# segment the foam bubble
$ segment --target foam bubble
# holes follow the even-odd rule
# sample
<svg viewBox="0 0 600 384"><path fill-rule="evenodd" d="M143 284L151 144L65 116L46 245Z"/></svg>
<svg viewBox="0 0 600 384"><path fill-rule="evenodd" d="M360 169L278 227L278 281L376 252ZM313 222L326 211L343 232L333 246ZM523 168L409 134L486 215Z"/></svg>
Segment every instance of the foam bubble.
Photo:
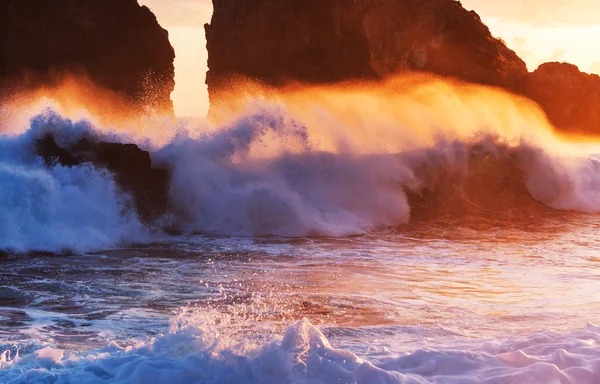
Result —
<svg viewBox="0 0 600 384"><path fill-rule="evenodd" d="M134 383L195 382L218 383L353 383L374 384L443 382L448 383L516 383L561 382L594 383L600 379L600 329L590 324L585 330L568 333L542 333L509 340L489 342L471 342L460 349L418 350L399 356L380 354L370 359L357 356L356 352L333 347L321 331L305 319L289 325L283 336L273 335L261 341L246 333L232 333L218 324L231 325L231 321L195 315L195 323L188 320L183 327L173 327L171 333L146 342L124 348L113 342L101 349L70 355L49 346L25 356L11 357L6 351L0 358L0 379L7 383L38 382Z"/></svg>

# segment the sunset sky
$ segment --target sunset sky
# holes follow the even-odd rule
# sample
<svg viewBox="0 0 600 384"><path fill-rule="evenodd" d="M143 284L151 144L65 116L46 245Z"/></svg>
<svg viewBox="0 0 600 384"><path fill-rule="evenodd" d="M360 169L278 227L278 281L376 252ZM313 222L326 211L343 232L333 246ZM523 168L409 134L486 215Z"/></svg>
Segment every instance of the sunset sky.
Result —
<svg viewBox="0 0 600 384"><path fill-rule="evenodd" d="M526 61L530 70L534 70L541 63L548 61L566 61L576 64L585 72L600 73L600 4L597 0L462 0L464 8L476 10L495 36L500 37ZM176 113L180 116L203 116L208 108L208 99L204 82L207 55L205 45L203 25L211 20L212 4L210 0L139 0L153 10L162 26L169 30L171 42L176 52L176 89L172 96L175 104Z"/></svg>

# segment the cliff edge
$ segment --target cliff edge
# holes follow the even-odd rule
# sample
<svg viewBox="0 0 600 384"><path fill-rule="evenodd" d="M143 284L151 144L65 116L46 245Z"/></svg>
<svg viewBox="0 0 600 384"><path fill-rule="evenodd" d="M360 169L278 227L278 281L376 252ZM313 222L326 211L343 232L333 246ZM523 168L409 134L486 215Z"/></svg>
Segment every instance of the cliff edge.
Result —
<svg viewBox="0 0 600 384"><path fill-rule="evenodd" d="M249 1L228 0L213 0L214 9L211 24L205 26L209 54L207 80L211 105L218 102L220 93L228 90L228 81L237 76L243 76L275 86L290 81L314 84L336 82L351 79L372 78L377 76L370 63L371 58L366 34L362 25L362 11L355 0L258 0Z"/></svg>
<svg viewBox="0 0 600 384"><path fill-rule="evenodd" d="M523 81L527 73L526 64L500 40L492 36L491 32L476 13L467 11L458 1L450 0L360 0L363 11L363 24L369 43L372 66L382 77L404 71L424 71L486 85L499 86L518 92L522 89Z"/></svg>

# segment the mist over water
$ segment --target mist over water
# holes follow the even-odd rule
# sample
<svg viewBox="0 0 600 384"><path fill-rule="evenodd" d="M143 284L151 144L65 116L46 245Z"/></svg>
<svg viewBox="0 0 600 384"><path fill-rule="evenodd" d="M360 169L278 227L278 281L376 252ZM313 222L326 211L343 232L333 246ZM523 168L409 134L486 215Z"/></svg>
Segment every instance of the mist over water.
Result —
<svg viewBox="0 0 600 384"><path fill-rule="evenodd" d="M68 382L345 383L594 383L600 381L600 333L596 325L600 309L594 298L598 277L600 164L596 145L571 143L555 134L535 105L499 91L420 76L394 79L382 84L353 84L324 87L292 87L277 93L249 82L238 91L247 96L212 115L212 121L195 124L155 117L109 124L91 114L81 120L64 109L12 112L3 121L4 136L0 136L0 348L7 351L0 358L0 382ZM181 234L173 236L139 222L130 197L120 191L111 173L91 166L48 166L35 152L36 141L51 132L63 148L83 137L96 141L135 142L151 154L153 165L170 171L169 210L160 221Z"/></svg>
<svg viewBox="0 0 600 384"><path fill-rule="evenodd" d="M164 164L173 164L172 197L177 221L184 229L217 235L336 236L355 235L408 223L414 215L439 203L450 205L458 203L455 214L463 208L476 216L486 216L486 210L504 204L516 210L537 205L556 209L596 213L598 204L598 161L590 151L564 142L554 135L545 118L534 105L497 91L468 85L452 85L436 79L410 79L398 78L375 88L355 85L319 88L293 88L273 96L269 91L250 84L244 92L251 95L242 105L227 111L223 124L191 139L182 134L155 154ZM444 212L432 212L427 216L434 216Z"/></svg>

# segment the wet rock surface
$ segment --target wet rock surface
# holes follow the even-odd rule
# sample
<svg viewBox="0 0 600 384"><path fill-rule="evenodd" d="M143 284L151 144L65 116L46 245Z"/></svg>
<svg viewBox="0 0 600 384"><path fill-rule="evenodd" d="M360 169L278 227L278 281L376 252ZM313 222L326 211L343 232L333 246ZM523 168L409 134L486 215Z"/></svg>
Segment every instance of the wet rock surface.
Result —
<svg viewBox="0 0 600 384"><path fill-rule="evenodd" d="M51 166L58 164L66 166L73 166L88 163L100 168L104 168L113 173L117 184L122 190L132 196L135 208L142 221L149 222L156 220L166 212L168 204L169 174L168 169L158 168L153 168L149 153L132 144L97 142L84 138L65 148L58 145L53 135L47 134L36 142L36 153L45 159L46 165Z"/></svg>
<svg viewBox="0 0 600 384"><path fill-rule="evenodd" d="M529 75L527 83L527 95L539 103L546 112L550 121L557 127L564 131L574 133L600 135L600 76L593 74L588 74L580 71L577 66L566 63L551 62L543 64L536 70Z"/></svg>
<svg viewBox="0 0 600 384"><path fill-rule="evenodd" d="M500 40L494 38L476 13L465 10L458 2L450 0L361 0L357 1L337 0L316 1L270 0L239 1L233 0L213 0L214 12L210 25L206 25L207 45L209 56L207 82L212 102L226 86L225 80L237 74L276 85L283 79L308 83L324 83L365 78L379 78L402 71L425 71L485 84L502 86L512 89L520 89L527 72L525 63Z"/></svg>
<svg viewBox="0 0 600 384"><path fill-rule="evenodd" d="M355 0L257 0L253 1L213 0L214 12L211 24L206 26L209 71L206 77L212 104L218 102L221 93L227 93L229 86L228 80L237 75L251 78L273 85L291 81L307 83L329 83L351 79L372 78L377 76L370 63L371 58L367 37L362 24L362 9Z"/></svg>

